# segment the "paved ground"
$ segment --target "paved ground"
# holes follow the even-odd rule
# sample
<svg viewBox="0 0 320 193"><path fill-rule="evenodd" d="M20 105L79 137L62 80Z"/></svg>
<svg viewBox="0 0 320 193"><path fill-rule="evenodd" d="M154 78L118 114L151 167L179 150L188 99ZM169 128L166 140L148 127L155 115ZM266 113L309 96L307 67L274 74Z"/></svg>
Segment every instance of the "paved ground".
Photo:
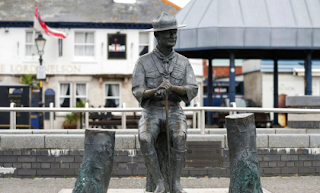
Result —
<svg viewBox="0 0 320 193"><path fill-rule="evenodd" d="M64 188L68 189L73 188L76 178L46 178L24 179L10 178L12 179L4 178L0 178L0 192L3 193L57 193ZM320 187L320 176L307 176L305 177L262 177L261 179L263 187L267 190L273 193L319 193ZM227 188L229 185L229 178L182 178L182 183L183 187L188 188ZM145 187L145 178L112 178L110 184L110 188L115 189L137 189Z"/></svg>

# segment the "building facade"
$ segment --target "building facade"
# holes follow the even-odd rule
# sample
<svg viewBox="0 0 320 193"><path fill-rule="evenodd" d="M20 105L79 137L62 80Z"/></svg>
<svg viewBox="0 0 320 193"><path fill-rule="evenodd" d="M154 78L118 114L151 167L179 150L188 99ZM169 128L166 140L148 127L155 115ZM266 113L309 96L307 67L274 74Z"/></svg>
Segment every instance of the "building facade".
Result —
<svg viewBox="0 0 320 193"><path fill-rule="evenodd" d="M48 25L53 27L58 26L60 30L67 33L67 38L62 40L52 38L43 34L46 41L43 58L43 64L46 70L46 78L43 82L43 99L45 99L45 93L49 90L55 94L55 107L76 107L78 102L88 102L93 107L122 107L124 102L128 108L140 106L131 93L131 77L137 60L139 56L154 50L154 38L153 33L142 31L151 27L152 19L163 10L172 13L179 11L176 7L161 0L154 2L139 0L132 4L121 4L109 0L107 6L103 11L118 10L117 14L124 13L120 15L106 15L107 19L101 14L101 18L108 21L97 23L99 17L85 22L82 16L77 17L77 13L82 10L74 10L73 21L60 21L50 16L49 5L50 0L39 3L39 10L44 21L49 20ZM24 12L29 14L28 21L9 21L6 17L0 14L0 41L3 46L0 47L0 82L6 82L17 83L21 81L21 77L26 74L31 74L35 76L39 62L39 58L34 40L37 36L32 27L32 6L30 6L31 11L20 10L21 19ZM201 87L203 72L202 61L192 60L193 67ZM66 113L56 113L55 128L61 128ZM130 9L134 9L136 13L135 20L129 19ZM88 9L101 11L94 2ZM49 121L45 120L44 128L49 128ZM86 12L89 18L90 13ZM108 20L116 20L116 22Z"/></svg>
<svg viewBox="0 0 320 193"><path fill-rule="evenodd" d="M264 108L273 108L273 65L274 67L273 61L269 60L244 60L243 64L244 80L244 97L249 98L253 100L260 106ZM283 95L288 96L303 96L305 91L304 61L292 60L285 61L278 61L278 73L279 71L278 79L279 81L278 86L278 90L279 96ZM320 75L319 77L320 61L312 61L312 95L320 96ZM279 103L281 102L279 99Z"/></svg>

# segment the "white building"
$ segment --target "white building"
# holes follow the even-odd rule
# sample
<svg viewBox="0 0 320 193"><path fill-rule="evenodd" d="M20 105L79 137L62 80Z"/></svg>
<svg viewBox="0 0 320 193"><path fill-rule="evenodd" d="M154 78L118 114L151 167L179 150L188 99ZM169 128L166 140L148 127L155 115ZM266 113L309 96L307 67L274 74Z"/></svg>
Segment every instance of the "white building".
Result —
<svg viewBox="0 0 320 193"><path fill-rule="evenodd" d="M260 106L264 108L273 108L273 61L269 60L244 60L243 64L244 82L244 98L248 98L253 100ZM303 67L304 61L293 60L281 61L281 59L278 63L278 95L295 96L304 95L304 65ZM320 61L312 61L312 95L320 95Z"/></svg>
<svg viewBox="0 0 320 193"><path fill-rule="evenodd" d="M158 15L163 11L174 14L178 11L177 7L167 3L163 0L150 1L146 0L138 0L131 4L116 3L117 1L110 0L89 2L84 0L71 0L64 2L52 0L45 0L40 2L39 9L42 19L51 27L55 27L67 33L67 38L61 41L44 35L46 42L43 58L43 64L46 69L46 78L43 84L43 94L48 89L52 89L55 93L55 107L75 107L78 100L89 101L90 106L102 107L107 105L121 107L124 102L127 107L138 107L138 103L131 93L131 76L136 62L141 54L152 51L154 44L153 33L144 32L143 29L152 28L151 23L154 17ZM0 82L18 83L24 74L36 74L39 58L33 41L38 35L33 33L33 1L20 0L18 1L5 1L6 9L0 11L0 40L1 44L0 51ZM202 62L197 60L191 61L201 89L203 75ZM57 113L55 128L61 128L65 113ZM45 121L45 128L49 128L49 121Z"/></svg>

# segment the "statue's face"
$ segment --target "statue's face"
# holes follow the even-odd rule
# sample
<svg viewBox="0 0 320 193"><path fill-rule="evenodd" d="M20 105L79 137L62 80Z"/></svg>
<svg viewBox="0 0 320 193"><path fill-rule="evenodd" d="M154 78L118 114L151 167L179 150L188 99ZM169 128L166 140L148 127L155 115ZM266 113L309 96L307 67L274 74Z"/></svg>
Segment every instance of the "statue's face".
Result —
<svg viewBox="0 0 320 193"><path fill-rule="evenodd" d="M161 31L157 32L157 37L158 45L161 47L171 48L175 46L177 38L177 29L173 29L171 30Z"/></svg>

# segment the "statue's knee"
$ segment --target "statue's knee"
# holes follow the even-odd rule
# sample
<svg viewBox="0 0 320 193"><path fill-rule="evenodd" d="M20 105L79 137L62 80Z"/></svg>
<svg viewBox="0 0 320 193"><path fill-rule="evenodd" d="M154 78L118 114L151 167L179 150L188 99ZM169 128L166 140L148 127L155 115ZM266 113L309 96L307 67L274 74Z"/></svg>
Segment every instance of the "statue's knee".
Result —
<svg viewBox="0 0 320 193"><path fill-rule="evenodd" d="M177 143L181 142L185 142L186 140L186 136L184 132L176 132L178 133L174 133L173 136L173 140Z"/></svg>
<svg viewBox="0 0 320 193"><path fill-rule="evenodd" d="M141 145L147 144L151 144L152 142L152 136L151 134L147 132L144 132L140 134L139 137L139 141Z"/></svg>

